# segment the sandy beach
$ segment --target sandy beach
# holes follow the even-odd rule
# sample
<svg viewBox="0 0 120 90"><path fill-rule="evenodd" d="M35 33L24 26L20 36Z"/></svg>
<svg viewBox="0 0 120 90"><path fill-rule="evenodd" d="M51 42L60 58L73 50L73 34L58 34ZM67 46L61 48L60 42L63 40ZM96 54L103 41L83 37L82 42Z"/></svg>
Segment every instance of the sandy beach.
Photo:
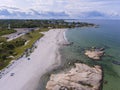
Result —
<svg viewBox="0 0 120 90"><path fill-rule="evenodd" d="M66 29L53 29L43 33L45 34L37 43L37 47L34 51L29 57L25 58L20 58L20 60L18 60L17 64L14 65L14 67L10 68L11 67L7 68L7 72L8 71L0 80L0 90L36 90L37 86L38 86L40 77L45 73L53 68L54 68L60 64L60 58L59 49L60 45L67 43L65 40L64 35L64 33Z"/></svg>

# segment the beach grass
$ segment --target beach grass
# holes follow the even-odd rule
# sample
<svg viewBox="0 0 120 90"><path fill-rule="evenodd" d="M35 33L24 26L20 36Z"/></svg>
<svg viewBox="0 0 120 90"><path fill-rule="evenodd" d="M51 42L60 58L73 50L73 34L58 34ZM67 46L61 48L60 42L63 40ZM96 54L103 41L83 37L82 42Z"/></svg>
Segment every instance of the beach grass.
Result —
<svg viewBox="0 0 120 90"><path fill-rule="evenodd" d="M5 42L7 40L6 37L0 37L0 43Z"/></svg>
<svg viewBox="0 0 120 90"><path fill-rule="evenodd" d="M15 51L17 54L15 57L15 59L19 58L21 55L22 57L22 55L27 49L32 48L32 45L39 39L44 35L41 33L40 33L39 29L38 31L31 32L29 33L31 37L32 38L27 37L27 35L24 36L24 38L27 38L29 42L27 44L20 47L17 47L15 50Z"/></svg>
<svg viewBox="0 0 120 90"><path fill-rule="evenodd" d="M6 60L2 61L0 61L0 70L7 66L8 64L9 66L9 63L13 60L15 60L22 56L26 50L32 48L33 44L39 39L43 36L43 34L39 32L42 32L39 30L35 30L37 31L32 31L24 35L9 42L6 43L12 43L14 45L13 43L17 41L23 40L21 41L26 42L24 41L28 42L27 41L29 42L23 45L18 46L14 46L16 47L12 50L10 50L14 52L14 56L13 54L14 58L7 58ZM6 41L7 40L3 37L0 37L2 41ZM47 30L45 29L41 31ZM6 56L10 56L12 55L8 55Z"/></svg>
<svg viewBox="0 0 120 90"><path fill-rule="evenodd" d="M43 28L39 29L40 32L44 32L50 30L47 28Z"/></svg>

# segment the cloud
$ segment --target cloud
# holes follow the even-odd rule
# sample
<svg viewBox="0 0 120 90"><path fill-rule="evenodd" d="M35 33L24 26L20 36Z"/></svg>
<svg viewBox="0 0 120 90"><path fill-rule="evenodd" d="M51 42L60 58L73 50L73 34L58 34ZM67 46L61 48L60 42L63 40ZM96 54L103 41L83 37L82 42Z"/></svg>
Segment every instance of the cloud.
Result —
<svg viewBox="0 0 120 90"><path fill-rule="evenodd" d="M7 16L11 15L11 13L6 9L2 9L4 10L0 10L0 15Z"/></svg>
<svg viewBox="0 0 120 90"><path fill-rule="evenodd" d="M94 11L90 11L88 12L83 12L82 15L83 17L88 18L102 18L106 17L106 14L102 13L103 12Z"/></svg>
<svg viewBox="0 0 120 90"><path fill-rule="evenodd" d="M3 14L14 15L13 17L19 18L18 17L18 16L22 18L27 18L25 17L34 18L42 18L47 17L53 18L53 15L56 18L87 18L85 17L90 18L120 18L120 7L119 9L120 1L118 0L85 0L1 0L2 3L0 3L1 16L3 17ZM14 12L15 14L15 15L13 14ZM6 8L6 12L5 10Z"/></svg>
<svg viewBox="0 0 120 90"><path fill-rule="evenodd" d="M69 16L67 13L63 12L49 12L51 11L40 12L33 9L30 9L26 11L21 11L21 9L17 9L17 10L13 8L9 7L11 8L7 7L7 9L5 6L4 8L0 10L0 18L4 18L5 20L5 18L10 19L19 19L17 18L22 19L22 18L25 19L31 19L29 18L34 19L55 19L53 18L58 19L56 18L62 19L67 18L68 20Z"/></svg>

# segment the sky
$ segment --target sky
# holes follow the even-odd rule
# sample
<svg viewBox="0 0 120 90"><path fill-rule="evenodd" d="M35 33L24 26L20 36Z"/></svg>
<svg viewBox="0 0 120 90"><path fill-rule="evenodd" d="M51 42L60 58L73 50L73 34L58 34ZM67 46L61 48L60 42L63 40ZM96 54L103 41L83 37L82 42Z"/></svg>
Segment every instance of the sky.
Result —
<svg viewBox="0 0 120 90"><path fill-rule="evenodd" d="M0 0L0 19L52 19L50 18L55 19L120 19L120 0Z"/></svg>

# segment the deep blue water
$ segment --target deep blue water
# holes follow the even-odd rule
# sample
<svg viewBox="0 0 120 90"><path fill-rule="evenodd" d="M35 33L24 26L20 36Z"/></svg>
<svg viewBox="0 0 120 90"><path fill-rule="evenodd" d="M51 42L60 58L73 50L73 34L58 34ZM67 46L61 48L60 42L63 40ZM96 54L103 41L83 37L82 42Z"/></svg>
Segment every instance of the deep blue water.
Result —
<svg viewBox="0 0 120 90"><path fill-rule="evenodd" d="M74 44L70 46L66 47L63 48L64 58L65 56L68 62L69 59L69 63L71 59L71 61L74 62L74 60L78 60L85 63L95 65L93 64L98 64L102 66L103 68L104 75L103 82L104 80L103 86L103 90L120 90L120 65L114 64L113 61L115 61L120 62L120 20L74 20L77 21L88 22L96 24L100 25L99 26L98 28L93 27L89 27L77 28L67 30L66 35L68 39L70 42L74 42ZM95 61L90 59L85 56L83 52L85 48L89 48L92 47L104 47L105 49L105 56L99 61Z"/></svg>

